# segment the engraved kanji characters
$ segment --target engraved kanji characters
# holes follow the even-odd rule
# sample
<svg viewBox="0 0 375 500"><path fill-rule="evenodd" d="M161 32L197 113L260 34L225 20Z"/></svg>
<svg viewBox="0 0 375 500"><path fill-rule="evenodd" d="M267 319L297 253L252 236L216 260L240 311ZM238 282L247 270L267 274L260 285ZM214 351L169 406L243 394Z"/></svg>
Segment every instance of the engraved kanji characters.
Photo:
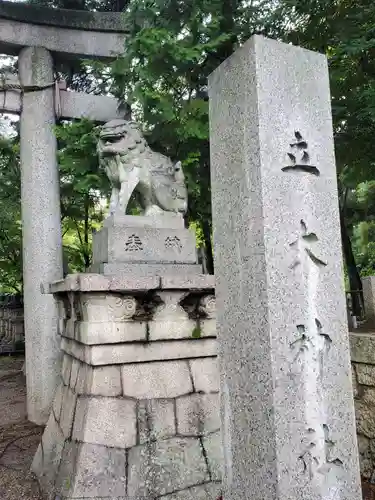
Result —
<svg viewBox="0 0 375 500"><path fill-rule="evenodd" d="M324 345L326 346L327 350L329 349L332 342L330 335L324 332L323 333L323 328L321 323L316 317L315 321L318 335L322 337L324 340Z"/></svg>
<svg viewBox="0 0 375 500"><path fill-rule="evenodd" d="M313 345L312 344L311 338L306 335L306 329L304 325L297 325L297 329L299 336L297 339L290 343L290 346L292 350L297 350L296 356L295 356L294 360L295 360L305 351L309 349L309 345Z"/></svg>
<svg viewBox="0 0 375 500"><path fill-rule="evenodd" d="M165 248L168 249L173 249L179 251L177 252L181 252L182 248L181 239L176 236L168 236L165 240Z"/></svg>
<svg viewBox="0 0 375 500"><path fill-rule="evenodd" d="M324 328L320 318L321 301L319 300L319 285L323 279L321 273L327 264L319 249L319 239L317 234L309 229L305 221L301 218L299 232L295 240L290 243L290 248L293 253L290 269L301 271L295 276L301 279L298 290L303 290L306 317L304 322L296 325L297 331L288 345L294 356L291 365L291 374L299 377L301 394L306 408L306 420L307 424L305 445L297 459L302 466L302 473L309 482L318 474L331 481L335 476L333 472L338 468L343 468L343 462L335 451L335 443L331 438L326 419L324 404L325 395L323 389L325 360L332 344L332 338ZM307 173L319 178L320 170L311 163L307 142L299 131L295 131L295 140L290 145L290 150L287 154L290 163L282 167L283 172ZM296 360L300 360L297 366ZM333 478L329 476L332 472Z"/></svg>
<svg viewBox="0 0 375 500"><path fill-rule="evenodd" d="M316 331L309 335L307 334L307 330L304 324L300 324L296 326L299 336L297 339L290 343L290 346L293 351L297 351L296 355L294 359L295 361L303 352L308 351L309 347L316 347L317 342L319 339L323 339L323 346L328 350L329 350L332 340L329 334L328 334L323 331L323 327L319 319L315 318ZM316 342L314 344L314 338Z"/></svg>
<svg viewBox="0 0 375 500"><path fill-rule="evenodd" d="M317 256L313 252L311 243L317 242L318 238L316 234L312 232L308 232L306 224L302 219L300 222L301 227L300 230L300 234L298 238L290 244L291 248L297 248L297 254L291 267L293 269L302 263L302 258L301 252L305 252L311 261L318 266L325 266L328 264Z"/></svg>
<svg viewBox="0 0 375 500"><path fill-rule="evenodd" d="M290 144L291 152L288 152L287 155L290 161L290 164L282 168L283 172L293 171L306 172L316 176L320 175L319 169L314 165L310 165L310 157L308 151L308 144L303 138L299 131L295 131L295 142Z"/></svg>
<svg viewBox="0 0 375 500"><path fill-rule="evenodd" d="M138 235L134 234L133 234L128 237L128 238L125 244L125 251L138 251L143 250L143 245L141 240Z"/></svg>
<svg viewBox="0 0 375 500"><path fill-rule="evenodd" d="M319 461L316 455L316 442L310 442L307 446L303 452L298 458L302 462L303 466L303 473L307 474L310 480L313 478L319 466ZM313 429L309 429L310 433L315 431Z"/></svg>
<svg viewBox="0 0 375 500"><path fill-rule="evenodd" d="M303 468L302 473L307 474L310 480L318 473L325 475L331 471L334 467L342 467L343 463L341 459L336 456L333 452L336 443L329 437L329 429L326 424L322 424L321 432L321 436L318 436L316 430L312 428L307 429L309 441L302 454L297 458L302 462Z"/></svg>

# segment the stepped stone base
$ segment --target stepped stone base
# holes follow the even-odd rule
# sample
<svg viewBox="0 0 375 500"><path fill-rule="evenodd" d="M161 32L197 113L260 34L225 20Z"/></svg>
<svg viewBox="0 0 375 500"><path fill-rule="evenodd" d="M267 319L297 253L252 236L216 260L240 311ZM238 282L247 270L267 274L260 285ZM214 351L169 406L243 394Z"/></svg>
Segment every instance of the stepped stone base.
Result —
<svg viewBox="0 0 375 500"><path fill-rule="evenodd" d="M210 277L196 275L189 283L176 277L160 280L158 289L119 290L119 283L111 290L111 279L102 276L82 275L82 279L72 276L50 287L59 303L63 358L61 377L47 426L32 465L47 499L123 499L216 500L220 495L222 458L219 409L219 377L216 354L215 303ZM105 292L103 287L105 279L108 283Z"/></svg>

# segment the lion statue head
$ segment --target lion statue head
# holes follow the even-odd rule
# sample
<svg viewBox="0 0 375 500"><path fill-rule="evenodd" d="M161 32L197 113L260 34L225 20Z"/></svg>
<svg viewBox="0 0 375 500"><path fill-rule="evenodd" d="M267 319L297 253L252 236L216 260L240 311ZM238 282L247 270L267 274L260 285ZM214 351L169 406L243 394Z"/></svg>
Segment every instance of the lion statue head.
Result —
<svg viewBox="0 0 375 500"><path fill-rule="evenodd" d="M117 119L107 123L101 128L97 148L101 166L105 170L114 190L121 190L125 184L129 187L131 181L134 185L133 190L138 193L144 213L167 212L174 212L185 213L187 209L187 193L181 162L174 164L171 159L160 153L151 150L135 122ZM123 213L126 208L121 205L120 209Z"/></svg>

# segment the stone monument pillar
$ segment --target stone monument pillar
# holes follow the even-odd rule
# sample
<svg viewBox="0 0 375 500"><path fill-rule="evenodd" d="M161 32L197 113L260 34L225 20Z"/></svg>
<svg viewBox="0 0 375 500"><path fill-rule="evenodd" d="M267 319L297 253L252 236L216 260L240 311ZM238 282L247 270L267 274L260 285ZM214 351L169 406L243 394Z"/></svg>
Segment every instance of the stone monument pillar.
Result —
<svg viewBox="0 0 375 500"><path fill-rule="evenodd" d="M30 47L22 50L19 55L19 73L20 83L23 89L23 105L20 124L21 128L21 177L24 267L23 271L24 285L24 315L27 328L25 334L27 393L27 411L29 420L38 424L44 424L48 418L60 368L59 357L60 353L57 337L57 311L55 301L52 295L41 295L41 284L62 278L62 247L59 182L56 152L56 140L53 128L55 124L54 87L53 63L51 54L43 47Z"/></svg>
<svg viewBox="0 0 375 500"><path fill-rule="evenodd" d="M32 465L44 493L50 498L61 497L66 500L87 498L188 500L192 499L217 500L221 491L221 454L216 333L216 313L213 276L202 275L197 264L194 234L184 227L182 213L186 207L186 189L178 179L169 159L151 151L131 122L118 121L103 127L101 153L106 142L107 152L100 160L109 168L114 190L111 207L113 212L93 239L94 256L93 267L98 272L67 276L64 280L51 284L46 292L53 293L59 305L63 358L62 374L48 423ZM126 215L125 210L133 189L137 189L145 214L139 217ZM126 151L133 140L140 146L130 165L119 165L118 153ZM121 155L125 164L129 155Z"/></svg>
<svg viewBox="0 0 375 500"><path fill-rule="evenodd" d="M365 314L366 322L369 326L375 326L375 276L367 276L362 278L363 293Z"/></svg>
<svg viewBox="0 0 375 500"><path fill-rule="evenodd" d="M224 477L224 499L229 500L359 500L361 495L350 367L346 310L344 291L337 188L327 61L325 56L255 35L209 77L212 183L218 335L221 373L222 423L225 462Z"/></svg>

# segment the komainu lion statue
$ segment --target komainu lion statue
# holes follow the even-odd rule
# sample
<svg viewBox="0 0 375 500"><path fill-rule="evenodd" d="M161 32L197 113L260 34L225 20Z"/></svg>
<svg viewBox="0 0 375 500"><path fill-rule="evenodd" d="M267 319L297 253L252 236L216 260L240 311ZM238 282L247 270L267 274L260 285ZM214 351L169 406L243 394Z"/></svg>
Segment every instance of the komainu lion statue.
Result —
<svg viewBox="0 0 375 500"><path fill-rule="evenodd" d="M187 207L187 192L184 176L180 162L173 164L169 158L159 153L152 151L134 122L116 119L106 123L101 129L97 148L99 156L100 166L104 168L111 184L112 188L110 203L110 214L118 213L125 214L132 194L136 193L143 210L144 215L154 215L169 212L186 213Z"/></svg>

